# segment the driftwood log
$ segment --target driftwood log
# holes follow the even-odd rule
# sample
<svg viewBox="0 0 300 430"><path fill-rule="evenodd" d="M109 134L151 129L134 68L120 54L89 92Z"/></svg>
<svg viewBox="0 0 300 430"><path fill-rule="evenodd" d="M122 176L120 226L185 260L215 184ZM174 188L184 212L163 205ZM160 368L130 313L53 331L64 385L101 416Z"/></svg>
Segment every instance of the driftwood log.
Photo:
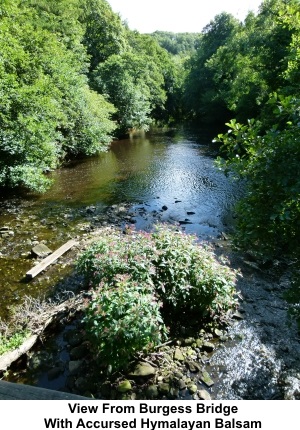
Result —
<svg viewBox="0 0 300 430"><path fill-rule="evenodd" d="M44 259L34 267L26 273L26 278L31 279L38 275L38 274L44 270L66 252L74 246L78 244L75 240L70 240L50 255Z"/></svg>
<svg viewBox="0 0 300 430"><path fill-rule="evenodd" d="M29 338L26 339L21 346L0 356L0 371L5 371L24 354L26 354L36 343L47 327L56 323L64 316L69 316L73 313L82 309L83 309L84 300L82 295L80 294L57 305L51 307L37 315L33 315L33 321L31 321L32 333Z"/></svg>

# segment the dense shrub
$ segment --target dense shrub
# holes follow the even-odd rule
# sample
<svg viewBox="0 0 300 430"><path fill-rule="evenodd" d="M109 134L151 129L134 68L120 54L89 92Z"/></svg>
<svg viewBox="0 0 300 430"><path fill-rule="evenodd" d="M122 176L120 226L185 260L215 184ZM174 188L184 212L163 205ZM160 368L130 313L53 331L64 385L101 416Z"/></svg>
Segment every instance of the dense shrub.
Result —
<svg viewBox="0 0 300 430"><path fill-rule="evenodd" d="M51 183L44 172L57 168L67 158L82 155L92 155L107 149L115 126L111 118L115 108L102 96L91 90L86 75L89 58L82 42L84 27L79 21L79 16L82 6L78 0L68 1L64 0L54 1L24 1L6 0L0 7L0 182L0 186L9 187L24 186L32 191L44 192Z"/></svg>
<svg viewBox="0 0 300 430"><path fill-rule="evenodd" d="M115 277L115 284L113 288L112 285L101 283L99 287L94 293L93 300L88 308L84 319L89 337L92 343L100 353L101 360L115 368L124 367L135 353L139 351L146 351L153 346L158 344L166 339L167 330L163 322L160 312L160 305L154 295L152 290L142 284L132 280L128 275L121 275Z"/></svg>
<svg viewBox="0 0 300 430"><path fill-rule="evenodd" d="M300 215L299 193L300 189L300 148L299 144L300 132L299 124L300 110L300 102L298 98L280 96L273 94L268 103L274 108L272 127L264 132L260 130L261 124L257 121L249 120L247 125L242 125L233 120L227 124L230 128L228 134L220 135L216 139L222 143L227 157L227 161L219 161L223 167L232 171L240 178L245 179L247 185L245 194L238 205L237 241L239 245L266 255L282 254L282 252L299 255Z"/></svg>
<svg viewBox="0 0 300 430"><path fill-rule="evenodd" d="M234 273L217 261L211 250L200 245L194 236L185 234L170 227L158 226L153 233L138 232L122 235L116 231L110 229L79 258L78 270L85 275L94 289L93 298L87 309L85 318L87 330L96 349L102 358L107 359L117 367L124 364L136 351L156 345L165 337L167 331L161 317L161 313L165 321L174 321L183 317L186 325L191 320L200 322L214 320L219 321L235 306L234 291ZM163 302L160 314L159 301Z"/></svg>

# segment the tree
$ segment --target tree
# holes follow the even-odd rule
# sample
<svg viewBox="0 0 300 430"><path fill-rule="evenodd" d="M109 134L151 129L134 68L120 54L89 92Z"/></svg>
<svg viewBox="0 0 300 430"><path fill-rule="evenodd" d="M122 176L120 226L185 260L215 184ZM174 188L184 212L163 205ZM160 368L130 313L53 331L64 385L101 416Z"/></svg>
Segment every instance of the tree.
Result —
<svg viewBox="0 0 300 430"><path fill-rule="evenodd" d="M299 126L300 112L300 98L280 96L274 93L268 103L273 107L274 125L261 134L261 124L254 120L249 120L247 125L243 125L234 120L227 124L230 128L227 134L218 136L217 140L223 144L223 148L226 152L227 160L220 164L236 173L239 178L246 179L246 186L245 195L238 204L238 223L237 240L239 244L247 249L255 250L260 255L275 255L282 252L299 255L300 215L300 204L299 200L300 188L300 130Z"/></svg>
<svg viewBox="0 0 300 430"><path fill-rule="evenodd" d="M195 52L198 44L200 33L176 33L161 31L156 31L150 35L158 42L161 47L167 50L170 54L184 56L184 57L189 56Z"/></svg>
<svg viewBox="0 0 300 430"><path fill-rule="evenodd" d="M220 47L224 46L232 35L239 27L239 23L232 15L225 13L218 15L204 28L196 53L187 64L188 72L185 84L184 95L185 105L192 118L203 121L214 122L224 119L228 116L228 110L226 105L220 96L217 85L214 80L214 73L207 67L207 63Z"/></svg>
<svg viewBox="0 0 300 430"><path fill-rule="evenodd" d="M113 12L107 1L103 0L84 0L82 3L82 14L80 18L85 30L83 42L87 49L87 51L91 58L90 63L90 71L93 71L98 65L106 60L112 55L119 55L126 51L127 47L125 27L122 24L120 17Z"/></svg>
<svg viewBox="0 0 300 430"><path fill-rule="evenodd" d="M110 119L113 108L103 97L92 92L87 85L87 77L81 72L86 68L85 63L87 56L77 37L71 44L66 43L65 35L53 28L53 32L46 27L53 18L53 10L48 11L44 9L44 3L39 3L39 8L34 7L36 2L14 2L8 0L1 11L0 30L0 92L2 96L0 100L0 185L9 186L23 185L37 191L43 191L49 182L42 172L57 167L67 154L88 154L95 153L107 147L114 125ZM41 10L43 17L40 21Z"/></svg>
<svg viewBox="0 0 300 430"><path fill-rule="evenodd" d="M135 128L147 130L151 122L150 114L151 112L151 92L145 81L144 76L145 68L143 58L130 53L126 53L121 56L117 55L110 56L108 60L98 66L93 75L93 86L99 92L106 95L107 99L117 107L117 111L114 116L115 120L117 121L119 133L122 134L127 133L129 129Z"/></svg>

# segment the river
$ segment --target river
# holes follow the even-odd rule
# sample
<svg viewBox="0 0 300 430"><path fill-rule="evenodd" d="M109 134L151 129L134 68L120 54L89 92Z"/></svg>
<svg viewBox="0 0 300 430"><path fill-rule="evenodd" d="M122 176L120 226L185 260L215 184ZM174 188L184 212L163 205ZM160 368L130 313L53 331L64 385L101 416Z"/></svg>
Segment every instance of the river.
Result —
<svg viewBox="0 0 300 430"><path fill-rule="evenodd" d="M213 133L206 130L195 132L180 129L156 132L155 134L135 135L129 139L113 142L108 152L92 158L74 162L50 174L54 184L44 195L2 196L0 219L0 227L7 227L10 231L1 236L0 272L1 281L0 290L0 315L6 318L11 307L22 302L24 295L39 296L50 292L55 282L64 275L64 271L40 283L38 279L28 283L24 278L25 274L34 264L29 252L36 243L43 242L52 250L84 231L87 225L110 221L116 223L116 219L106 219L103 215L111 205L126 204L132 216L131 220L137 229L151 229L153 222L161 221L181 224L183 229L190 233L195 233L203 240L216 238L226 229L228 221L228 212L238 191L238 186L229 180L214 165L216 152L211 143Z"/></svg>

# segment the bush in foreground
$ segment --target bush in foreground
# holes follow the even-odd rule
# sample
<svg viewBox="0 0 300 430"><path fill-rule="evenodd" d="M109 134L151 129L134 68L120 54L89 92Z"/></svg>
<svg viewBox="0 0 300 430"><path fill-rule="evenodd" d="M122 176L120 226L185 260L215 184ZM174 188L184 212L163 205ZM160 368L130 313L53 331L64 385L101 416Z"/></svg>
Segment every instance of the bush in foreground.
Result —
<svg viewBox="0 0 300 430"><path fill-rule="evenodd" d="M219 323L235 305L234 293L235 275L229 268L219 264L211 250L200 245L195 237L165 226L158 226L153 233L133 232L124 236L114 230L109 230L80 257L78 264L79 271L85 275L94 289L93 298L87 307L85 319L87 331L100 357L116 367L123 366L136 352L144 349L148 350L166 338L167 330L163 321L175 321L179 319L201 322L213 320Z"/></svg>

